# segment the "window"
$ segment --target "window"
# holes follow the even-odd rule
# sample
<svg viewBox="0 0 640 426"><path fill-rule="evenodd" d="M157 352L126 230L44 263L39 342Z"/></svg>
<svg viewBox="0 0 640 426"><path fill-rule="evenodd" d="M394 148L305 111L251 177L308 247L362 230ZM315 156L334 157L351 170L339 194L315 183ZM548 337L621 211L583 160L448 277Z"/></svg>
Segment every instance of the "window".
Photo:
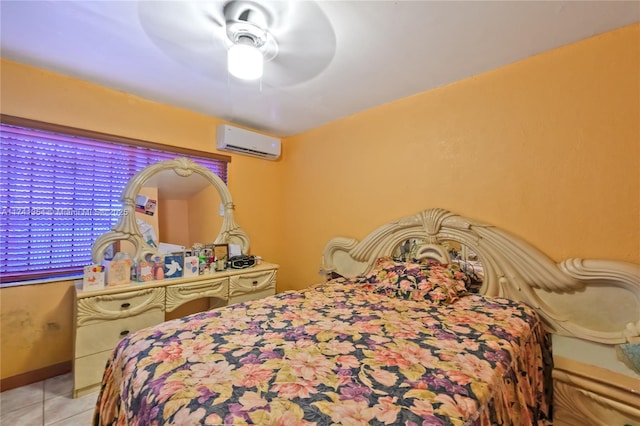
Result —
<svg viewBox="0 0 640 426"><path fill-rule="evenodd" d="M187 157L210 169L226 183L228 156L170 147L157 144L17 118L3 115L0 131L0 281L5 282L68 275L81 272L82 267L92 262L91 248L96 238L111 228L122 214L120 196L129 179L138 171L153 163L178 157Z"/></svg>

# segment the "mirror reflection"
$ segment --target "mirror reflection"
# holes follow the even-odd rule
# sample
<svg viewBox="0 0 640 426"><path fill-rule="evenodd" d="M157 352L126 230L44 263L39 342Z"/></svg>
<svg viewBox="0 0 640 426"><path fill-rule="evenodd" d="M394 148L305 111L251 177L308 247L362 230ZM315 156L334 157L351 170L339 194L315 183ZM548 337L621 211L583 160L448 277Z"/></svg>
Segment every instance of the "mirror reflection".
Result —
<svg viewBox="0 0 640 426"><path fill-rule="evenodd" d="M250 241L247 234L235 223L232 198L225 183L209 169L186 158L177 158L152 164L137 172L129 181L122 194L124 213L113 228L96 239L92 249L92 256L95 264L101 264L112 245L118 246L116 256L128 257L133 264L154 261L159 265L158 257L186 255L185 249L199 247L198 251L214 245L232 246L237 254L248 254ZM181 269L174 267L162 272L173 273L171 278L180 276ZM157 275L152 279L159 280L162 275L156 267ZM211 262L201 262L207 267ZM172 258L179 265L178 258Z"/></svg>
<svg viewBox="0 0 640 426"><path fill-rule="evenodd" d="M446 240L440 244L447 250L452 264L457 265L462 272L467 276L467 287L470 292L479 292L484 280L483 267L482 263L477 254L469 247L456 241ZM425 245L425 241L420 239L408 239L399 245L392 255L397 258L406 259L416 258L421 246Z"/></svg>
<svg viewBox="0 0 640 426"><path fill-rule="evenodd" d="M456 241L446 241L442 244L447 247L453 264L458 265L461 271L465 273L469 279L467 287L471 292L478 292L483 283L484 278L483 271L483 266L477 254L469 247Z"/></svg>
<svg viewBox="0 0 640 426"><path fill-rule="evenodd" d="M136 222L147 244L155 248L169 248L176 246L192 247L195 243L212 242L220 231L223 219L218 213L221 199L215 187L204 177L195 173L185 177L180 176L172 170L163 170L150 178L140 190L136 198Z"/></svg>

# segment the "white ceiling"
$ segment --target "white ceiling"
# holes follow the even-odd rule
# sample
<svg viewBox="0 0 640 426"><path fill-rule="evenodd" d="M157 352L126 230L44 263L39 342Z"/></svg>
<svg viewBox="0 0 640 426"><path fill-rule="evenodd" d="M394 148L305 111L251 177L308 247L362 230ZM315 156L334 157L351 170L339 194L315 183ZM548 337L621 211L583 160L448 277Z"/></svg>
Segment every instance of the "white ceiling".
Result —
<svg viewBox="0 0 640 426"><path fill-rule="evenodd" d="M570 43L640 21L640 1L376 1L264 2L274 13L273 33L279 44L280 54L266 64L262 82L242 82L227 75L225 50L222 8L226 2L210 1L25 1L1 0L0 5L0 45L3 58L43 68L146 98L213 116L280 136L289 136L372 107L434 88Z"/></svg>

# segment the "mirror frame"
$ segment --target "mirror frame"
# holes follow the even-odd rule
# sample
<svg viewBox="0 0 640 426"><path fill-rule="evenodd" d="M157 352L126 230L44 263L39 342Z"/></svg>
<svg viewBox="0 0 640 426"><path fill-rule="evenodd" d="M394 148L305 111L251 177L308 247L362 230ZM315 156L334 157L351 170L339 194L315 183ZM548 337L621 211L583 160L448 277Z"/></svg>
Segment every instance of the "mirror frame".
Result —
<svg viewBox="0 0 640 426"><path fill-rule="evenodd" d="M128 182L121 195L120 199L123 204L123 211L116 225L109 231L97 238L92 247L92 253L93 263L100 264L104 258L104 252L111 245L122 240L131 242L135 248L134 260L139 260L158 255L157 249L148 245L144 239L137 225L135 211L135 200L140 190L150 178L158 173L168 170L172 170L181 177L187 177L195 173L201 175L211 183L217 190L224 208L223 223L213 244L236 244L241 246L241 253L248 254L250 241L246 232L237 225L234 218L234 206L230 192L224 182L209 169L185 157L158 162L148 166L136 173ZM218 214L217 206L212 209L212 214Z"/></svg>

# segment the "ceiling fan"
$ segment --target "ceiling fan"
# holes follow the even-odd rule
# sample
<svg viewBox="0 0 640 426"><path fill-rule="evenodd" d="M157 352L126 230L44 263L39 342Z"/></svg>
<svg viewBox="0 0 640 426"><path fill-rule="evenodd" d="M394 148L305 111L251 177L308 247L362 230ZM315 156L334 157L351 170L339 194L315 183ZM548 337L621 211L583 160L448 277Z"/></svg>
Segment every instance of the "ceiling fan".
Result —
<svg viewBox="0 0 640 426"><path fill-rule="evenodd" d="M260 78L263 85L273 87L291 86L311 79L323 71L330 63L335 53L336 39L333 28L327 17L317 3L312 1L285 1L259 2L248 0L233 0L225 2L189 0L185 1L140 1L138 8L139 19L143 29L149 37L164 53L188 67L203 73L214 80L229 75L242 79L250 80ZM237 56L259 61L263 68L263 73L233 64Z"/></svg>

